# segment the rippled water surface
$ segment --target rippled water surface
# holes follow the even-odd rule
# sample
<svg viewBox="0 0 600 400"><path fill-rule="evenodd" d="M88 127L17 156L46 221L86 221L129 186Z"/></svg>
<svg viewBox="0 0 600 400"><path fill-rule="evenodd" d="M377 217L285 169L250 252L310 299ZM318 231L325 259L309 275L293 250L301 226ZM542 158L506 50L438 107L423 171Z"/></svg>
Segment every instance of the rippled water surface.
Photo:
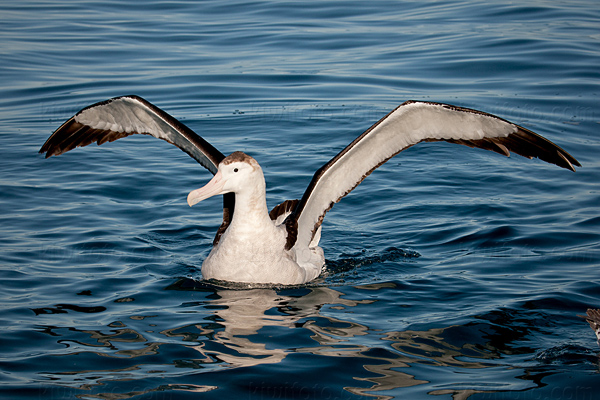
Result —
<svg viewBox="0 0 600 400"><path fill-rule="evenodd" d="M154 1L128 4L116 1L21 1L0 4L0 397L10 399L185 399L189 398L308 399L595 399L600 391L598 344L587 323L576 315L600 306L600 11L595 1L474 2L397 1ZM445 102L494 113L542 134L574 155L584 165L575 173L542 162L439 143L422 144L409 149L380 168L326 216L321 244L328 260L325 275L306 287L241 289L203 282L200 269L221 219L219 198L188 208L186 194L206 183L211 175L177 148L149 137L131 137L101 147L93 146L46 160L36 152L53 130L85 105L123 94L138 94L174 115L226 154L240 149L257 158L266 173L269 207L289 198L299 198L315 170L382 116L407 99Z"/></svg>

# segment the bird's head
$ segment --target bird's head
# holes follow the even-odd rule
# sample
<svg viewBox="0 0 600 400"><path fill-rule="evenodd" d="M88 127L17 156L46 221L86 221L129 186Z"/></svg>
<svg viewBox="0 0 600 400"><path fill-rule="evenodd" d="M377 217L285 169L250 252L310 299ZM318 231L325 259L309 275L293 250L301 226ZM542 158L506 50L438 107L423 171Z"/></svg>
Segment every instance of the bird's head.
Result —
<svg viewBox="0 0 600 400"><path fill-rule="evenodd" d="M210 181L203 187L190 192L187 199L189 206L193 206L199 202L215 195L230 193L240 193L246 190L259 187L264 187L264 178L261 168L255 159L242 152L235 152L222 160L218 167L218 171Z"/></svg>

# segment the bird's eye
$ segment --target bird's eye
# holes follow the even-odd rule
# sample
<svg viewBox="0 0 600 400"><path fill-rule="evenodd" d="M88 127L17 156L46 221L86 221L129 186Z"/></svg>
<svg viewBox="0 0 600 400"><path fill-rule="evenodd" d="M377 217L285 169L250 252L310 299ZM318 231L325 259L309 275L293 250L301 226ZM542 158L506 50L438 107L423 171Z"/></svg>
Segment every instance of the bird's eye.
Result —
<svg viewBox="0 0 600 400"><path fill-rule="evenodd" d="M234 168L233 172L234 171L236 174L238 172L238 168Z"/></svg>

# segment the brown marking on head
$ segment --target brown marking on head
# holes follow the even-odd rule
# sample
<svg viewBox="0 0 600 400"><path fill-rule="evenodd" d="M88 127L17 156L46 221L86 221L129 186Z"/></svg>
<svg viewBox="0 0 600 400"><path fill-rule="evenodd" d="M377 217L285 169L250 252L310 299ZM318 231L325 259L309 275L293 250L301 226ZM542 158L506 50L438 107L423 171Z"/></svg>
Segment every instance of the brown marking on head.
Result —
<svg viewBox="0 0 600 400"><path fill-rule="evenodd" d="M240 151L236 151L225 158L220 162L224 165L227 165L236 162L244 162L249 164L255 169L260 168L258 162L252 157Z"/></svg>

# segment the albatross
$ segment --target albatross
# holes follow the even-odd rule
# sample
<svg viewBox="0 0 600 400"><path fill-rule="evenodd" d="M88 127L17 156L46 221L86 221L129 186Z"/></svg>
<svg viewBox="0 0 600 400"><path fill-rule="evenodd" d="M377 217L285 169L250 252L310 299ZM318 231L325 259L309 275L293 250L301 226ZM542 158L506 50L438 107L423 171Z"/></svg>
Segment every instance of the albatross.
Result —
<svg viewBox="0 0 600 400"><path fill-rule="evenodd" d="M434 102L412 101L405 102L383 117L317 170L300 200L288 200L268 211L266 201L266 185L262 169L253 157L238 151L226 156L185 125L161 109L137 95L117 97L85 107L62 125L50 136L40 150L48 158L95 142L99 145L135 134L146 134L173 144L189 155L215 176L203 187L190 192L186 202L191 206L214 195L223 195L223 221L216 234L212 249L200 268L204 279L255 284L303 284L318 277L325 265L324 253L319 244L323 219L332 206L349 193L377 168L402 151L418 143L442 141L488 150L507 156L512 152L528 158L537 158L572 171L581 166L575 158L554 143L531 131L494 115L472 109Z"/></svg>

